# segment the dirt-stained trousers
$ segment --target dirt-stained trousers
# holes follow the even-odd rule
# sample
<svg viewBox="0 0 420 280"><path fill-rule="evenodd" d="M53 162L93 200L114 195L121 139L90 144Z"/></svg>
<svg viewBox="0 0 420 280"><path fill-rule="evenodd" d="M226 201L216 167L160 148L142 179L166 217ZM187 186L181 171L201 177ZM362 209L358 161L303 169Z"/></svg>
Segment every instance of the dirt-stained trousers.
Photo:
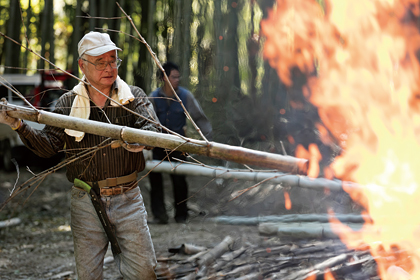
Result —
<svg viewBox="0 0 420 280"><path fill-rule="evenodd" d="M154 270L157 265L152 241L147 223L147 215L142 196L139 187L133 189L122 194L110 196L101 196L111 223L115 226L117 239L122 252L121 254L114 256L115 261L120 272L125 280L157 279ZM89 197L85 191L73 187L71 199L71 226L74 244L74 252L78 277L79 280L98 280L103 279L103 261L108 248L109 242L105 232Z"/></svg>

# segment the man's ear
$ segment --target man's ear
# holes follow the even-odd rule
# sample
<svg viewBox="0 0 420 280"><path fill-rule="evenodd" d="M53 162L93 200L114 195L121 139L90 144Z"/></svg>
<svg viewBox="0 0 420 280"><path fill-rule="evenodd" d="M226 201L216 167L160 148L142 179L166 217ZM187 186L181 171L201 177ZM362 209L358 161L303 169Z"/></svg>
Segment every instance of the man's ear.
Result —
<svg viewBox="0 0 420 280"><path fill-rule="evenodd" d="M78 62L79 67L83 73L84 75L85 73L84 72L84 68L85 66L82 59L79 59Z"/></svg>

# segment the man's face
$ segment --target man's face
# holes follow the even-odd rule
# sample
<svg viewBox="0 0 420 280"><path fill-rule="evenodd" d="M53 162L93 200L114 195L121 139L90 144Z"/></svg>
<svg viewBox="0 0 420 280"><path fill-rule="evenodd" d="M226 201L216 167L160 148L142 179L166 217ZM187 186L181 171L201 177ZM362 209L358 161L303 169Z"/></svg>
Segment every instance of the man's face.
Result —
<svg viewBox="0 0 420 280"><path fill-rule="evenodd" d="M170 75L168 77L171 84L174 89L177 90L179 85L180 78L180 74L179 71L175 70L171 70Z"/></svg>
<svg viewBox="0 0 420 280"><path fill-rule="evenodd" d="M79 60L79 65L82 71L85 75L88 81L95 87L99 89L106 88L110 88L115 81L117 77L118 73L118 68L112 68L110 64L107 64L108 63L116 61L117 58L115 49L99 56L95 56L83 55L83 57L86 61ZM107 63L106 68L103 70L97 70L94 64L99 64L102 63Z"/></svg>

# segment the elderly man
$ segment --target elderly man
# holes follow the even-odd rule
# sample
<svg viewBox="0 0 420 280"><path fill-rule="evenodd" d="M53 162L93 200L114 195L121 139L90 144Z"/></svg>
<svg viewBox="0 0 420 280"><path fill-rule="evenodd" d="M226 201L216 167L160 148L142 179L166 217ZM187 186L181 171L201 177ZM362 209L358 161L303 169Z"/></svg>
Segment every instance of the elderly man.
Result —
<svg viewBox="0 0 420 280"><path fill-rule="evenodd" d="M95 189L106 211L122 253L113 253L118 267L124 279L155 279L156 258L147 223L147 215L137 181L137 173L144 169L145 162L141 146L118 142L114 145L109 145L111 140L101 136L50 126L46 126L42 131L34 130L23 121L8 116L4 106L0 112L0 122L8 124L16 131L26 146L40 156L49 157L64 149L67 158L95 146L106 146L86 158L74 161L67 166L67 178L71 182L77 179L85 182ZM91 32L83 37L78 44L79 66L84 75L83 79L85 83L80 83L71 91L61 96L56 105L55 113L104 122L154 131L161 131L155 112L142 89L128 85L118 77L118 68L121 62L117 54L118 49L107 33ZM71 222L78 279L102 279L104 258L110 240L87 193L83 189L73 186L71 196ZM107 98L107 96L138 114L138 117Z"/></svg>

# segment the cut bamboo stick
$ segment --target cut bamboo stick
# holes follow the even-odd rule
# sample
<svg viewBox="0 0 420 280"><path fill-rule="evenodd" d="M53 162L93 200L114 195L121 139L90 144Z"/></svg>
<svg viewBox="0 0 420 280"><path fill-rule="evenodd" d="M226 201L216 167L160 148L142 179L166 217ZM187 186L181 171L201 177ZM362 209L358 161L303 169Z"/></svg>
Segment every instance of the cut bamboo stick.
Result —
<svg viewBox="0 0 420 280"><path fill-rule="evenodd" d="M310 268L302 270L290 275L290 276L286 277L287 280L302 279L307 279L311 276L314 275L321 274L325 269L333 267L340 264L344 263L348 258L347 254L340 254L315 265L314 266L313 268Z"/></svg>
<svg viewBox="0 0 420 280"><path fill-rule="evenodd" d="M15 226L21 223L21 220L18 218L11 218L13 219L3 220L5 221L0 221L0 228L3 228L8 227Z"/></svg>
<svg viewBox="0 0 420 280"><path fill-rule="evenodd" d="M75 130L124 141L131 143L138 143L149 146L158 147L205 156L234 162L242 164L252 165L275 169L284 172L295 174L307 174L308 160L275 154L213 142L209 142L180 137L173 135L160 133L95 121L82 119L40 110L36 110L29 108L0 102L0 105L5 105L8 109L8 114L13 117L40 123L57 127Z"/></svg>
<svg viewBox="0 0 420 280"><path fill-rule="evenodd" d="M230 246L233 244L234 240L230 236L226 236L223 241L200 258L198 262L197 262L199 267L207 266L213 262L218 258L228 251Z"/></svg>

